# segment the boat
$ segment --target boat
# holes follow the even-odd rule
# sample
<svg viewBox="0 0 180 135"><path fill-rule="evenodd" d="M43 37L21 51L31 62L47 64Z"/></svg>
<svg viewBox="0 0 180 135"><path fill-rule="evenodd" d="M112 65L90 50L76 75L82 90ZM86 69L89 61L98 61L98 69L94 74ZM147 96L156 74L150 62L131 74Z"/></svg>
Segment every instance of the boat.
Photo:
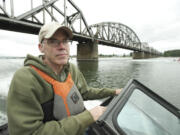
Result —
<svg viewBox="0 0 180 135"><path fill-rule="evenodd" d="M137 80L131 79L126 85L118 96L108 98L100 105L107 106L107 109L101 117L95 123L90 126L88 131L88 135L179 135L180 131L180 110L176 107L148 88ZM8 135L8 127L7 123L0 127L0 135Z"/></svg>

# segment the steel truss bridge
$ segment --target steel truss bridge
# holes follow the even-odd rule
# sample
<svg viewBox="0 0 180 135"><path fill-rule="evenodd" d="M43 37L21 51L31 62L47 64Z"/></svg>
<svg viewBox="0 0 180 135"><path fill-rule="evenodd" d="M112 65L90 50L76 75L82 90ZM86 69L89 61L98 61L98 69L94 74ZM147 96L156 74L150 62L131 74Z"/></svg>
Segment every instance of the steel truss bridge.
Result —
<svg viewBox="0 0 180 135"><path fill-rule="evenodd" d="M149 47L147 43L142 43L135 32L129 27L125 25L120 23L110 22L104 22L92 25L88 25L86 20L82 12L75 3L71 0L27 0L23 5L22 1L16 0L0 0L0 29L20 32L32 34L38 34L41 26L46 23L53 21L59 22L63 25L70 27L73 32L74 37L73 40L79 42L79 43L95 41L99 44L120 48L153 54L157 55L161 53L151 47Z"/></svg>

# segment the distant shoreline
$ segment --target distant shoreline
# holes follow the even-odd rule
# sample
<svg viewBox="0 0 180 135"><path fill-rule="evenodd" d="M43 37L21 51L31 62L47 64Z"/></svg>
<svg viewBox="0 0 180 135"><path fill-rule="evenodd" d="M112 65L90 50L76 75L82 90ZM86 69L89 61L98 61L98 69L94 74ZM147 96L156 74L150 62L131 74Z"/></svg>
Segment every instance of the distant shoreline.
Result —
<svg viewBox="0 0 180 135"><path fill-rule="evenodd" d="M99 54L98 57L101 58L105 58L118 57L133 57L129 55L127 55L123 54L125 55L113 55L115 54L111 55L105 55ZM77 55L71 55L70 58L77 58Z"/></svg>
<svg viewBox="0 0 180 135"><path fill-rule="evenodd" d="M27 57L13 56L0 56L0 59L24 59ZM129 56L125 56L111 55L99 55L99 58L105 58L118 57L131 57ZM76 55L72 55L72 56L69 57L71 58L77 58L77 56Z"/></svg>
<svg viewBox="0 0 180 135"><path fill-rule="evenodd" d="M0 59L24 59L26 57L13 56L0 56Z"/></svg>

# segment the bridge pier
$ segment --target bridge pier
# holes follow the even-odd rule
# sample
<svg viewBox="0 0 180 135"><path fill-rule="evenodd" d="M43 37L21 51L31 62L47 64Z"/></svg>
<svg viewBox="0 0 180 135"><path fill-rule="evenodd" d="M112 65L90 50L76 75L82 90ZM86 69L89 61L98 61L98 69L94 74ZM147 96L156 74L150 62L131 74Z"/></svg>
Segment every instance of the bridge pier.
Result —
<svg viewBox="0 0 180 135"><path fill-rule="evenodd" d="M136 52L136 50L133 54L133 59L142 59L153 58L154 56L152 54L143 52Z"/></svg>
<svg viewBox="0 0 180 135"><path fill-rule="evenodd" d="M95 41L93 42L81 43L77 44L77 60L98 60L98 45L97 41Z"/></svg>
<svg viewBox="0 0 180 135"><path fill-rule="evenodd" d="M144 58L153 58L153 55L148 53L145 53Z"/></svg>
<svg viewBox="0 0 180 135"><path fill-rule="evenodd" d="M144 59L144 52L135 52L137 51L133 52L133 56L132 54L133 59Z"/></svg>
<svg viewBox="0 0 180 135"><path fill-rule="evenodd" d="M133 59L141 59L154 58L159 56L157 55L143 52L135 52L137 51L133 52L133 56L132 54Z"/></svg>

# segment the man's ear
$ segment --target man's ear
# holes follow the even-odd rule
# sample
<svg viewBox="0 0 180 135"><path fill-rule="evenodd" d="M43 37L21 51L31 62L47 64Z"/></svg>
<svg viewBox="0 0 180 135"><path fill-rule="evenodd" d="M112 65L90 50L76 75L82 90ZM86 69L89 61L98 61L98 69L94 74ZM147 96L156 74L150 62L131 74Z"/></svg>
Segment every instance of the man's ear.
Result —
<svg viewBox="0 0 180 135"><path fill-rule="evenodd" d="M38 46L39 49L41 53L44 53L44 48L43 44L39 43Z"/></svg>

